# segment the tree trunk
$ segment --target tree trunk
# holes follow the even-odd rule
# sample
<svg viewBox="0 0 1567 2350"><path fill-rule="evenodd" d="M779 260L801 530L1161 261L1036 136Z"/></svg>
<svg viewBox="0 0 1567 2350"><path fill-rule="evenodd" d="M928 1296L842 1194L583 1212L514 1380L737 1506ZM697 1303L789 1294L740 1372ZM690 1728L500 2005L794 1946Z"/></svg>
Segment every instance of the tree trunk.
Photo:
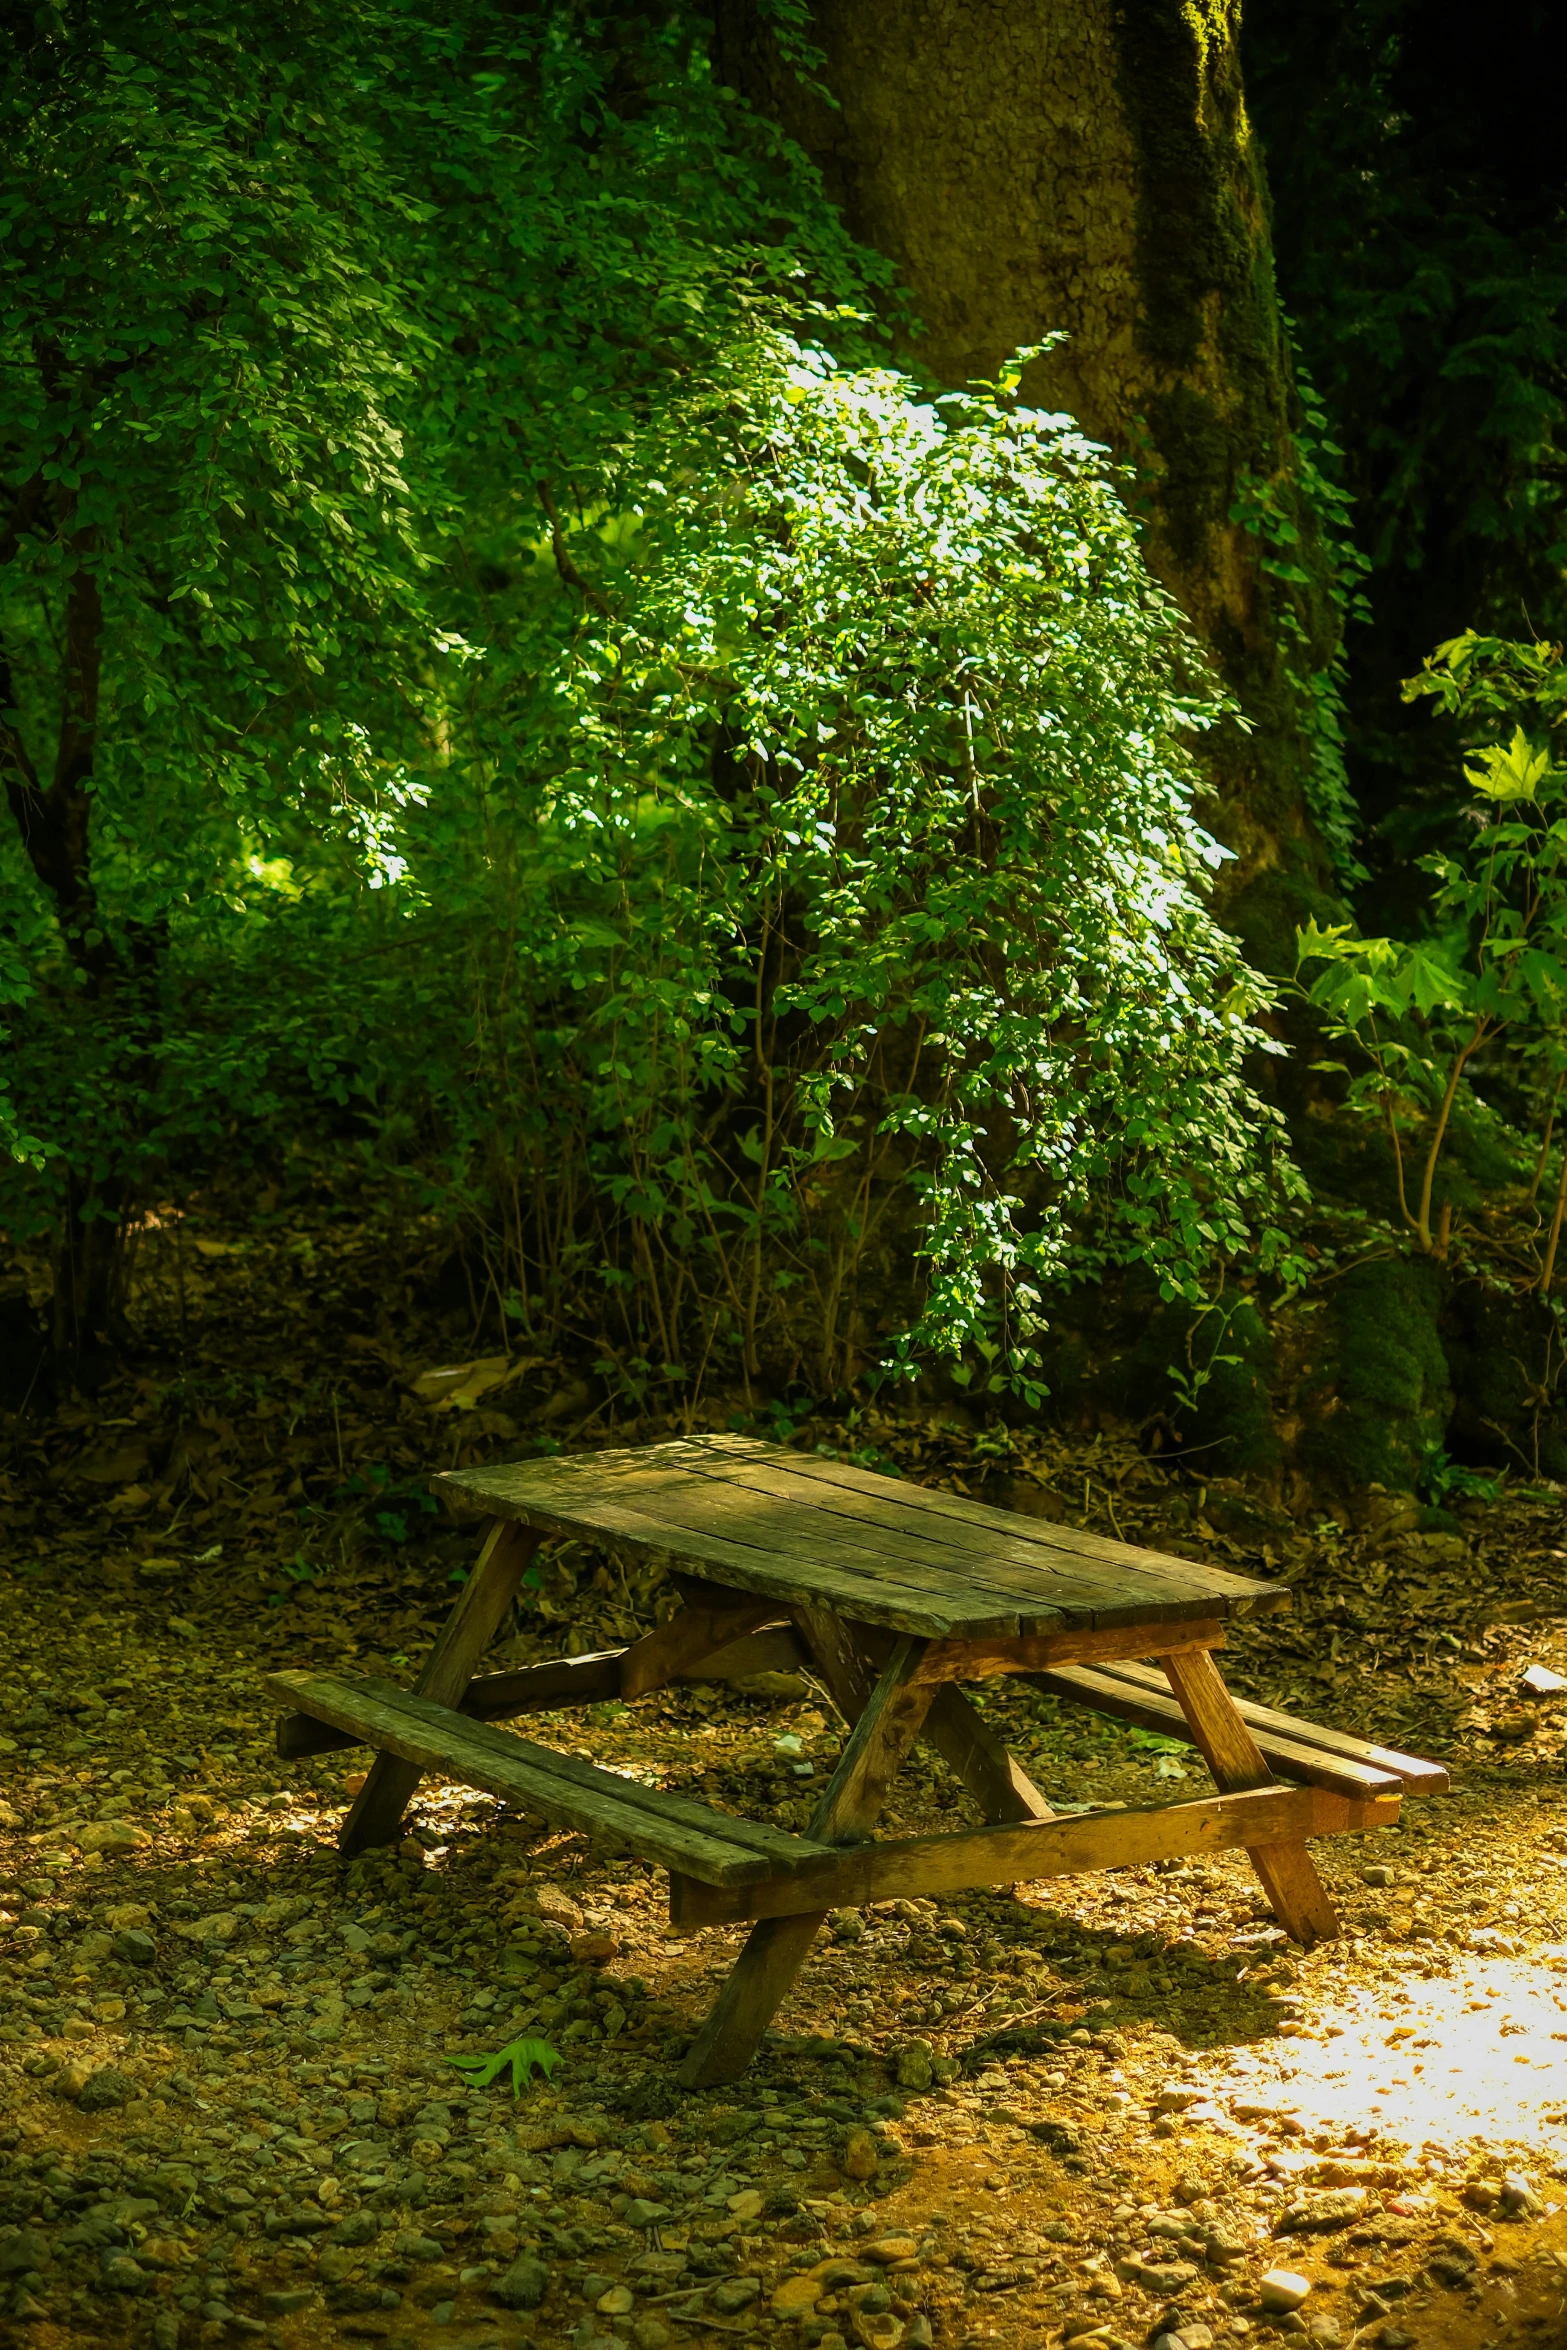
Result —
<svg viewBox="0 0 1567 2350"><path fill-rule="evenodd" d="M94 565L98 552L94 533L78 530L69 540L73 564L66 590L59 640L60 713L51 780L45 785L22 733L9 662L0 646L0 770L21 844L56 913L74 977L72 1000L80 1014L119 1033L105 1081L131 1103L149 1079L144 1015L138 1021L136 981L149 981L156 948L151 932L142 934L142 971L102 925L92 871L91 818L102 682L104 612ZM50 1340L60 1367L91 1382L113 1362L124 1337L119 1290L126 1213L134 1204L134 1187L122 1169L71 1165L67 1170L55 1253ZM14 534L6 534L0 552L15 554ZM74 519L67 501L62 520Z"/></svg>
<svg viewBox="0 0 1567 2350"><path fill-rule="evenodd" d="M1301 509L1291 428L1292 372L1274 287L1265 191L1243 104L1235 0L816 0L810 23L831 105L782 60L753 0L719 0L718 70L809 151L853 233L897 264L922 324L912 359L949 386L992 375L1008 353L1064 328L1070 340L1027 370L1022 391L1036 404L1067 409L1135 475L1127 495L1146 515L1148 561L1176 598L1252 730L1226 723L1203 747L1215 802L1204 814L1238 859L1225 892L1226 908L1263 962L1293 964L1293 922L1323 902L1332 869L1306 800L1314 762L1311 673L1331 664L1340 625L1312 520ZM1262 567L1270 547L1230 515L1249 483L1260 484L1278 524L1272 548L1305 576L1289 586Z"/></svg>

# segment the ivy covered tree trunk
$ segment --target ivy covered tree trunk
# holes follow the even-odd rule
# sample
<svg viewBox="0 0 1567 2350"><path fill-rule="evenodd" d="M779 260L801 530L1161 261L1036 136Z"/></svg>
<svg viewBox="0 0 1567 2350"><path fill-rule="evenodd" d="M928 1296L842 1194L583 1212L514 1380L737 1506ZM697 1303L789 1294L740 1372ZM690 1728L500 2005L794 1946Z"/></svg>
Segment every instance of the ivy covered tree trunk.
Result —
<svg viewBox="0 0 1567 2350"><path fill-rule="evenodd" d="M1225 911L1257 959L1274 968L1293 962L1293 927L1331 888L1336 764L1331 683L1340 625L1325 552L1302 495L1289 350L1275 292L1264 182L1241 91L1235 0L815 0L808 23L831 104L783 59L755 0L720 0L718 68L813 155L852 232L896 263L921 323L912 358L948 386L991 374L1010 352L1064 329L1069 340L1027 370L1024 397L1069 411L1133 471L1151 565L1176 597L1248 722L1209 738L1204 763L1216 789L1211 825L1238 857L1224 892Z"/></svg>

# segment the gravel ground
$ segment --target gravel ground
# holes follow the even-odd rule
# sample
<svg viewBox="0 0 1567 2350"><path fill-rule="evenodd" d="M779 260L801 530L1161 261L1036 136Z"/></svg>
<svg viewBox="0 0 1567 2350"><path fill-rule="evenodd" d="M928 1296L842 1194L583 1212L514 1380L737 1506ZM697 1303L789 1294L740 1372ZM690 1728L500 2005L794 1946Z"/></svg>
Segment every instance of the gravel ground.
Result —
<svg viewBox="0 0 1567 2350"><path fill-rule="evenodd" d="M1390 1503L1356 1528L1166 1476L1124 1440L990 1436L955 1416L798 1425L795 1438L979 1494L1289 1579L1297 1608L1236 1651L1240 1685L1450 1759L1455 1794L1409 1808L1401 1830L1317 1847L1346 1922L1341 1942L1303 1955L1277 1934L1244 1861L1226 1858L836 1916L751 2075L730 2091L688 2098L669 2084L739 1934L671 1935L659 1878L457 1787L423 1784L398 1849L340 1868L332 1843L359 1757L276 1762L264 1671L334 1659L409 1677L472 1540L422 1511L423 1470L610 1432L549 1364L454 1409L412 1389L444 1336L387 1294L373 1229L288 1226L210 1226L176 1269L150 1247L142 1303L171 1360L60 1416L17 1424L0 1519L0 2323L33 2345L361 2342L465 2350L744 2342L825 2350L1170 2344L1193 2350L1251 2338L1431 2350L1567 2343L1567 1804L1556 1695L1525 1683L1528 1666L1561 1668L1560 1499L1546 1490L1436 1523ZM695 1687L557 1718L570 1749L738 1810L801 1822L839 1737L822 1693L790 1677L742 1692ZM1057 1801L1098 1804L1199 1792L1200 1766L1169 1746L1015 1689L987 1692L987 1711ZM565 1552L509 1635L505 1662L603 1644L651 1622L668 1597L615 1564ZM451 2063L528 2030L562 2053L549 2083L471 2090ZM896 1825L948 1825L964 1800L939 1765L920 1761L899 1782ZM396 1347L360 1302L360 1282L401 1328Z"/></svg>

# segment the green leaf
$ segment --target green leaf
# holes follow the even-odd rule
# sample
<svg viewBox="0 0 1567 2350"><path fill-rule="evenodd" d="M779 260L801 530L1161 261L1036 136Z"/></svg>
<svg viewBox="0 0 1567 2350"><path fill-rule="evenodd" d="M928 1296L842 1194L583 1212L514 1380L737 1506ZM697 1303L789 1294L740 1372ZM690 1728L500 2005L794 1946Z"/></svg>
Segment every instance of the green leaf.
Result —
<svg viewBox="0 0 1567 2350"><path fill-rule="evenodd" d="M486 2087L509 2069L514 2101L535 2069L547 2080L564 2059L552 2045L538 2038L521 2036L490 2056L456 2056L448 2059L449 2064L468 2073L473 2086Z"/></svg>

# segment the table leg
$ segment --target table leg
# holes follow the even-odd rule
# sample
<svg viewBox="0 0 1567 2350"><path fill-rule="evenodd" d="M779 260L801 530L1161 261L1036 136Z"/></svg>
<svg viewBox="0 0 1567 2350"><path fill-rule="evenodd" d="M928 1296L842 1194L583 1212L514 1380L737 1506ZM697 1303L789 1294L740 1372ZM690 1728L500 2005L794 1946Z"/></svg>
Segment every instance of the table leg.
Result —
<svg viewBox="0 0 1567 2350"><path fill-rule="evenodd" d="M988 1823L997 1824L1055 1817L1052 1807L962 1690L952 1683L941 1686L925 1723L924 1738L938 1751L974 1799Z"/></svg>
<svg viewBox="0 0 1567 2350"><path fill-rule="evenodd" d="M493 1522L477 1560L415 1683L416 1693L444 1706L457 1707L485 1651L515 1597L524 1570L544 1536L511 1520ZM394 1841L405 1810L422 1774L420 1766L385 1753L378 1755L340 1830L339 1846L346 1856Z"/></svg>
<svg viewBox="0 0 1567 2350"><path fill-rule="evenodd" d="M1157 1658L1183 1710L1192 1733L1222 1793L1241 1792L1274 1784L1266 1760L1233 1700L1210 1653L1196 1650ZM1306 1945L1338 1935L1339 1923L1332 1901L1303 1842L1281 1842L1247 1848L1252 1864L1281 1923L1296 1941Z"/></svg>
<svg viewBox="0 0 1567 2350"><path fill-rule="evenodd" d="M927 1643L906 1637L899 1640L858 1715L835 1772L805 1832L814 1842L845 1843L870 1827L883 1805L895 1775L919 1735L934 1692L930 1686L910 1685ZM794 1981L826 1912L759 1921L752 1929L743 1951L677 2075L686 2088L710 2087L736 2079L748 2066L767 2026Z"/></svg>
<svg viewBox="0 0 1567 2350"><path fill-rule="evenodd" d="M1055 1817L1051 1806L963 1692L952 1683L938 1686L921 1734L955 1773L991 1824ZM869 1628L850 1625L823 1610L798 1607L792 1610L797 1627L836 1704L849 1722L855 1720L870 1688L874 1667L865 1656L866 1641L875 1639Z"/></svg>

